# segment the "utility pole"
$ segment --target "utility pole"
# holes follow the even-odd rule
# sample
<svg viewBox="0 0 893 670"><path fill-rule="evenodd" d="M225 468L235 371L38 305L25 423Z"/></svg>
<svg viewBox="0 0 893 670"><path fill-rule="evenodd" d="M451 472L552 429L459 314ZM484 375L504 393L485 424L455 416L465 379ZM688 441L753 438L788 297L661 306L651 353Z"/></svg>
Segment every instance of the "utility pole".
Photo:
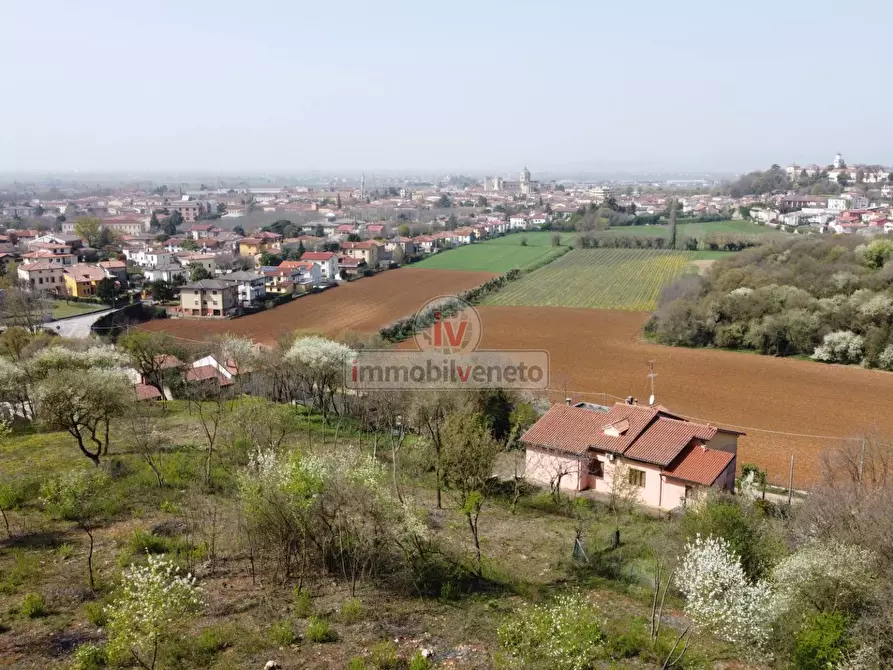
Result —
<svg viewBox="0 0 893 670"><path fill-rule="evenodd" d="M649 405L652 406L655 404L655 393L654 380L657 375L654 370L654 361L649 361L650 371L648 376L650 379L650 392Z"/></svg>
<svg viewBox="0 0 893 670"><path fill-rule="evenodd" d="M866 439L862 437L861 444L861 449L859 465L858 472L858 482L861 487L863 481L864 463L865 459L866 443Z"/></svg>
<svg viewBox="0 0 893 670"><path fill-rule="evenodd" d="M792 504L793 488L793 481L794 465L795 459L794 454L792 454L790 464L789 483L788 502L789 508Z"/></svg>

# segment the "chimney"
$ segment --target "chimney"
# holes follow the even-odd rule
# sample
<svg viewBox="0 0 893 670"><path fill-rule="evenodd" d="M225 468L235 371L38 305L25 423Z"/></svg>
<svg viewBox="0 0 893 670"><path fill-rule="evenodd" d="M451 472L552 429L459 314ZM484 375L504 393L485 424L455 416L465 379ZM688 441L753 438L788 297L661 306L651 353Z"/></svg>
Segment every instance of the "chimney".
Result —
<svg viewBox="0 0 893 670"><path fill-rule="evenodd" d="M566 397L566 404L567 406L571 406L573 401L572 397Z"/></svg>

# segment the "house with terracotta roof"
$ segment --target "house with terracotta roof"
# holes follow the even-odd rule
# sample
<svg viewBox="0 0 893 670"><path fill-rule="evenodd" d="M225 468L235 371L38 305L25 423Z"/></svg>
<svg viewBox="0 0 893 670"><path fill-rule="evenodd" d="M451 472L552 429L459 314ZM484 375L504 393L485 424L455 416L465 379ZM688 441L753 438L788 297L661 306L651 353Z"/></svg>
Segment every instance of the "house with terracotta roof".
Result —
<svg viewBox="0 0 893 670"><path fill-rule="evenodd" d="M376 241L365 241L363 242L345 242L341 244L342 253L342 257L347 257L364 261L369 267L376 267L381 259L382 255L382 248Z"/></svg>
<svg viewBox="0 0 893 670"><path fill-rule="evenodd" d="M335 279L337 272L337 258L335 253L322 251L323 252L305 252L301 257L300 261L308 261L312 262L319 267L323 279L330 282Z"/></svg>
<svg viewBox="0 0 893 670"><path fill-rule="evenodd" d="M623 484L637 489L638 503L661 510L674 510L710 488L734 491L738 437L744 433L686 420L663 407L618 403L611 407L588 405L555 405L521 437L525 449L525 476L529 481L573 491L589 490L610 495L615 488L614 477L623 477Z"/></svg>
<svg viewBox="0 0 893 670"><path fill-rule="evenodd" d="M97 288L100 282L107 278L105 273L100 267L81 263L65 268L64 273L65 288L67 295L78 298L95 296Z"/></svg>
<svg viewBox="0 0 893 670"><path fill-rule="evenodd" d="M45 260L41 260L30 263L24 263L17 268L18 278L33 288L43 291L57 293L64 293L65 282L64 277L65 266Z"/></svg>

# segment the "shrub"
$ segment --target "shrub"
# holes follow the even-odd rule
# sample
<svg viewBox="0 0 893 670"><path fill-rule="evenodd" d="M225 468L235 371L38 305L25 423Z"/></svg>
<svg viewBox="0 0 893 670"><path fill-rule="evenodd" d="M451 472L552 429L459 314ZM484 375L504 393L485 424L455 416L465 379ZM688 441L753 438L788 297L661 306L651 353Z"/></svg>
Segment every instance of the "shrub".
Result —
<svg viewBox="0 0 893 670"><path fill-rule="evenodd" d="M825 335L822 344L815 349L811 357L816 360L833 363L857 363L862 357L865 338L850 331L837 331Z"/></svg>
<svg viewBox="0 0 893 670"><path fill-rule="evenodd" d="M108 660L108 656L104 647L93 643L86 643L78 646L75 650L73 656L72 670L96 670L106 667Z"/></svg>
<svg viewBox="0 0 893 670"><path fill-rule="evenodd" d="M747 577L752 580L766 576L777 555L781 553L783 548L782 541L771 525L756 506L728 496L711 495L704 504L688 508L681 520L681 526L686 539L691 541L699 536L704 538L713 537L722 538L728 545L729 550L738 557Z"/></svg>
<svg viewBox="0 0 893 670"><path fill-rule="evenodd" d="M390 641L382 641L374 644L370 651L370 659L375 670L391 670L398 667L397 649L396 645Z"/></svg>
<svg viewBox="0 0 893 670"><path fill-rule="evenodd" d="M168 539L140 529L136 529L128 539L126 547L131 556L137 556L145 554L163 554L170 551L170 540Z"/></svg>
<svg viewBox="0 0 893 670"><path fill-rule="evenodd" d="M420 652L418 652L410 659L409 666L409 670L429 670L431 664L427 657Z"/></svg>
<svg viewBox="0 0 893 670"><path fill-rule="evenodd" d="M297 640L291 620L285 619L277 622L273 624L270 630L269 636L272 643L279 646L288 646L294 644Z"/></svg>
<svg viewBox="0 0 893 670"><path fill-rule="evenodd" d="M327 620L314 616L309 619L306 632L307 639L312 642L323 643L332 642L336 640L337 636L334 630Z"/></svg>
<svg viewBox="0 0 893 670"><path fill-rule="evenodd" d="M542 664L560 670L587 670L605 653L603 626L598 610L581 596L565 595L552 604L528 606L513 616L498 628L499 641L504 648L527 665Z"/></svg>
<svg viewBox="0 0 893 670"><path fill-rule="evenodd" d="M360 657L353 657L348 660L346 670L367 670L368 667L364 658Z"/></svg>
<svg viewBox="0 0 893 670"><path fill-rule="evenodd" d="M293 607L294 615L299 618L307 618L312 612L312 608L311 595L309 590L299 587L295 587L293 591Z"/></svg>
<svg viewBox="0 0 893 670"><path fill-rule="evenodd" d="M349 623L357 621L361 619L363 612L363 607L361 601L356 598L352 598L343 602L340 607L340 619L344 622Z"/></svg>
<svg viewBox="0 0 893 670"><path fill-rule="evenodd" d="M25 596L20 610L23 615L31 619L40 618L46 616L47 610L45 600L41 594L30 593Z"/></svg>
<svg viewBox="0 0 893 670"><path fill-rule="evenodd" d="M100 629L107 624L108 619L106 609L106 603L99 601L95 601L93 602L89 602L84 605L84 609L87 620L93 625Z"/></svg>
<svg viewBox="0 0 893 670"><path fill-rule="evenodd" d="M836 664L841 660L848 647L847 621L841 613L823 613L814 615L808 619L797 635L792 659L794 667L800 670L823 670L834 667L840 667Z"/></svg>

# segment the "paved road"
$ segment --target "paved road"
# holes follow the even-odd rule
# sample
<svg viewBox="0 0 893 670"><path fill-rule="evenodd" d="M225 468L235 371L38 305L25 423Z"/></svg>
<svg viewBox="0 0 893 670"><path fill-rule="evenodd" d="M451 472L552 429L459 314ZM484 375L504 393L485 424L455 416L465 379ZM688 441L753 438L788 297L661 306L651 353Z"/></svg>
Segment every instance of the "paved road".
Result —
<svg viewBox="0 0 893 670"><path fill-rule="evenodd" d="M81 316L71 317L64 319L55 321L45 324L45 328L62 336L68 338L84 339L90 336L92 325L100 318L110 313L124 308L117 308L93 312Z"/></svg>

